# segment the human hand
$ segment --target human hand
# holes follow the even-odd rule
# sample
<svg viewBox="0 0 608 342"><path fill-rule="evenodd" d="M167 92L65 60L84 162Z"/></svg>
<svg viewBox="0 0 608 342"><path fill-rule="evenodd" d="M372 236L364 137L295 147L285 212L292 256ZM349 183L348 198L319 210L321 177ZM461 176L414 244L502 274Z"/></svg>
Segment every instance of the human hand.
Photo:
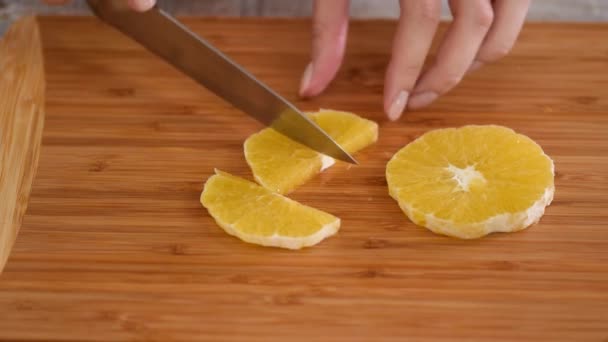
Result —
<svg viewBox="0 0 608 342"><path fill-rule="evenodd" d="M397 120L405 109L417 109L428 105L457 85L466 73L505 56L513 46L524 22L530 0L450 0L449 5L454 18L439 47L435 61L427 71L421 71L440 20L441 0L400 0L401 13L393 43L392 56L385 75L384 100L384 110L390 120ZM324 90L335 76L343 60L348 28L348 16L349 0L315 0L313 14L313 29L312 60L305 70L300 87L300 96L305 97L316 96Z"/></svg>
<svg viewBox="0 0 608 342"><path fill-rule="evenodd" d="M134 10L136 11L140 11L141 12L146 11L155 6L156 0L126 0L124 1L128 1L129 7ZM45 3L52 5L60 5L68 3L71 0L44 0Z"/></svg>

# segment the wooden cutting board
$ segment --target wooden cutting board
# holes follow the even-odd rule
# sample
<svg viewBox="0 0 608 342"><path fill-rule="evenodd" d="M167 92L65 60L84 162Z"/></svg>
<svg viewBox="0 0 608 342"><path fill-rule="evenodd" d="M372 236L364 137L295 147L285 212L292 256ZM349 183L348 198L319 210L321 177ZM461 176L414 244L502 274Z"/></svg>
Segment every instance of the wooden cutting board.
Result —
<svg viewBox="0 0 608 342"><path fill-rule="evenodd" d="M223 233L198 202L204 180L217 168L252 179L241 150L244 139L261 127L117 32L90 18L41 18L47 82L46 121L37 176L20 234L0 280L0 341L140 341L215 340L430 341L607 341L608 329L608 24L529 24L511 55L468 76L459 87L426 110L409 113L398 123L387 122L381 112L383 77L395 23L378 21L352 23L346 63L326 94L309 102L295 97L300 75L309 58L309 25L306 21L241 19L188 19L184 22L305 110L328 108L353 111L380 123L379 143L357 155L361 163L359 167L336 166L296 191L292 198L342 217L343 224L339 234L310 249L295 252L248 245ZM392 153L429 129L469 124L502 124L534 138L556 162L556 198L539 224L518 234L496 234L477 241L463 241L436 235L409 222L388 194L383 170Z"/></svg>

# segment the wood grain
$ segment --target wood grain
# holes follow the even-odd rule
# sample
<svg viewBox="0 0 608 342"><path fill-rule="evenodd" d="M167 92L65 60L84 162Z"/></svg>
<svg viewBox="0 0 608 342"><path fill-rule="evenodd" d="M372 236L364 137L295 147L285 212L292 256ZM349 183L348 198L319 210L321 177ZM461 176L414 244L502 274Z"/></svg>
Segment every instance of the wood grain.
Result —
<svg viewBox="0 0 608 342"><path fill-rule="evenodd" d="M223 232L197 201L204 181L217 168L252 179L241 152L243 140L261 127L121 35L90 18L41 18L48 87L46 124L38 174L20 234L0 282L0 341L276 341L280 340L367 341L606 341L608 337L608 86L608 25L528 24L511 56L470 75L458 88L426 110L408 113L397 124L386 121L382 113L382 85L394 23L381 21L353 22L347 58L337 79L324 95L308 102L295 99L300 75L309 58L309 25L307 21L188 19L184 21L303 109L332 108L353 111L380 122L379 143L359 154L360 167L336 166L296 191L292 198L342 217L341 231L314 248L293 252L247 245ZM390 156L405 144L429 129L474 124L504 124L537 140L556 163L556 198L539 224L520 233L493 235L477 241L463 241L435 235L410 223L388 195L383 171Z"/></svg>
<svg viewBox="0 0 608 342"><path fill-rule="evenodd" d="M26 210L32 184L37 167L44 116L44 68L38 27L34 18L28 17L15 23L0 43L0 211L0 274L4 267L22 222Z"/></svg>

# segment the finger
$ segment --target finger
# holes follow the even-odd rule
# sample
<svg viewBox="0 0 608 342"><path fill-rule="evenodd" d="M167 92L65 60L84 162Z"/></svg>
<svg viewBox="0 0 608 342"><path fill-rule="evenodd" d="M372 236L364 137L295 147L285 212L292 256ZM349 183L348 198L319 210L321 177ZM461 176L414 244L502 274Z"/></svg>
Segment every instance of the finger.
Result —
<svg viewBox="0 0 608 342"><path fill-rule="evenodd" d="M440 0L401 0L401 13L393 44L391 60L387 69L385 80L384 103L384 110L390 120L397 120L401 115L407 103L409 96L415 85L429 50L440 19L441 4Z"/></svg>
<svg viewBox="0 0 608 342"><path fill-rule="evenodd" d="M317 0L314 2L313 17L313 27L312 60L306 68L302 78L299 92L301 97L308 97L315 96L323 91L335 76L343 59L346 42L348 26L348 18L349 0Z"/></svg>
<svg viewBox="0 0 608 342"><path fill-rule="evenodd" d="M450 5L454 16L454 20L440 45L435 62L431 68L421 76L408 103L408 108L413 109L424 107L431 103L439 96L445 93L457 85L471 65L493 21L493 10L489 0L451 0Z"/></svg>
<svg viewBox="0 0 608 342"><path fill-rule="evenodd" d="M44 4L45 3L49 5L63 5L69 2L69 0L44 0Z"/></svg>
<svg viewBox="0 0 608 342"><path fill-rule="evenodd" d="M128 0L129 7L133 10L135 11L142 12L146 11L152 8L156 4L156 0Z"/></svg>
<svg viewBox="0 0 608 342"><path fill-rule="evenodd" d="M530 0L494 0L494 20L491 27L484 40L475 60L471 66L471 70L475 70L484 64L495 61L503 57L510 52L523 26L530 2Z"/></svg>

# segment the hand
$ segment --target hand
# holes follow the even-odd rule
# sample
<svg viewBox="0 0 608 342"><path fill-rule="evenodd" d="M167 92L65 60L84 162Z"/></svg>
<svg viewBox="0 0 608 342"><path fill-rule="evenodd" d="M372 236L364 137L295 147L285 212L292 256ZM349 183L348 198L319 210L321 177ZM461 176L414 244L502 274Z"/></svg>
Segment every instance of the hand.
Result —
<svg viewBox="0 0 608 342"><path fill-rule="evenodd" d="M155 6L156 0L124 0L127 1L131 9L142 12L146 11ZM69 0L44 0L47 4L54 5L61 5L69 2Z"/></svg>
<svg viewBox="0 0 608 342"><path fill-rule="evenodd" d="M417 109L428 105L457 85L466 73L506 55L514 44L524 22L530 0L450 0L449 5L454 18L439 47L436 59L429 69L420 73L440 20L441 0L400 0L401 13L393 43L392 56L386 72L384 94L384 110L390 120L397 120L405 109ZM347 38L349 0L315 0L313 14L313 30L312 61L305 70L300 87L300 95L304 97L316 96L324 90L335 76L342 62Z"/></svg>

